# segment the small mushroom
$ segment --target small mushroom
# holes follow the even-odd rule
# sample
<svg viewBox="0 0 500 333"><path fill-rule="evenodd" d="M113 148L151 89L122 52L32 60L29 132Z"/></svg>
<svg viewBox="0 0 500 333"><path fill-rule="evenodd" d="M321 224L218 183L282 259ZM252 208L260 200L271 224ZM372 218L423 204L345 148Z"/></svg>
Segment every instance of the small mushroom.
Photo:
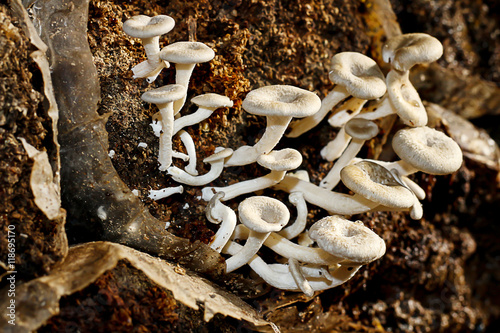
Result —
<svg viewBox="0 0 500 333"><path fill-rule="evenodd" d="M404 209L412 206L414 202L414 198L413 194L408 188L401 186L391 173L391 172L378 164L365 161L354 164L348 165L341 170L341 178L343 183L352 191L372 201L388 207Z"/></svg>
<svg viewBox="0 0 500 333"><path fill-rule="evenodd" d="M443 53L443 47L439 40L427 34L421 33L411 33L397 36L389 39L383 47L382 50L382 54L383 60L387 63L391 63L392 67L399 71L407 71L417 64L425 64L433 62L440 58Z"/></svg>
<svg viewBox="0 0 500 333"><path fill-rule="evenodd" d="M384 95L386 91L386 86L383 73L378 66L375 61L360 53L354 52L344 52L336 54L332 58L332 64L329 76L330 80L336 84L334 88L325 98L322 103L320 110L313 115L295 122L291 124L292 131L286 136L291 137L297 137L317 125L335 105L346 98L350 95L359 99L369 100L378 98Z"/></svg>
<svg viewBox="0 0 500 333"><path fill-rule="evenodd" d="M148 91L142 94L141 99L149 103L153 103L157 105L160 111L161 117L162 131L160 135L160 139L159 156L158 160L160 164L159 171L164 171L172 164L172 136L174 124L173 103L177 100L184 97L186 92L183 86L175 84L168 85Z"/></svg>
<svg viewBox="0 0 500 333"><path fill-rule="evenodd" d="M422 171L429 174L436 175L443 175L453 173L459 169L463 161L462 152L458 144L444 133L428 127L417 127L415 128L408 128L399 130L394 136L392 142L392 146L396 154L401 158L400 165L404 170L398 169L399 173L404 176L417 171Z"/></svg>
<svg viewBox="0 0 500 333"><path fill-rule="evenodd" d="M167 169L167 173L176 181L183 184L194 186L199 186L207 184L213 181L219 177L223 170L224 166L224 160L232 154L233 150L229 148L217 147L214 154L204 159L203 162L211 165L210 171L203 175L199 176L194 176L188 173L177 167L173 166Z"/></svg>
<svg viewBox="0 0 500 333"><path fill-rule="evenodd" d="M323 218L312 225L309 231L309 236L317 243L320 248L333 255L345 259L339 263L342 265L356 264L361 265L366 264L378 259L384 255L386 248L384 240L371 230L363 225L361 221L353 222L348 220L340 216L335 215Z"/></svg>
<svg viewBox="0 0 500 333"><path fill-rule="evenodd" d="M210 117L213 112L219 108L224 107L232 107L233 103L228 97L221 95L213 93L206 93L208 94L199 95L191 99L191 102L198 106L198 110L191 114L183 116L175 120L174 125L174 135L180 130L187 126L191 126L200 122Z"/></svg>
<svg viewBox="0 0 500 333"><path fill-rule="evenodd" d="M183 41L170 44L163 48L160 52L159 57L163 60L175 63L176 71L176 84L183 85L187 91L190 78L196 64L207 62L211 60L215 57L214 51L204 43ZM184 104L186 96L184 98L174 103L174 114L178 113Z"/></svg>
<svg viewBox="0 0 500 333"><path fill-rule="evenodd" d="M124 32L132 37L141 39L146 52L147 60L140 63L132 68L134 74L133 78L140 78L147 77L148 82L153 82L164 67L168 67L170 65L160 59L159 54L160 50L159 45L159 37L162 35L167 33L173 29L175 25L175 21L170 16L162 15L151 17L144 15L136 15L124 22L123 27Z"/></svg>
<svg viewBox="0 0 500 333"><path fill-rule="evenodd" d="M233 232L237 222L237 218L235 213L232 209L225 205L221 203L220 199L224 197L224 192L218 192L210 201L206 208L206 216L209 221L217 224L221 224L219 229L210 243L210 247L218 252L222 252L221 251L229 240L231 235Z"/></svg>
<svg viewBox="0 0 500 333"><path fill-rule="evenodd" d="M354 159L363 146L366 140L370 140L378 134L379 130L377 125L373 122L369 120L353 118L345 124L345 130L348 135L352 137L352 139L350 143L339 159L337 160L332 168L322 181L321 181L319 186L331 190L337 185L340 180L340 171Z"/></svg>
<svg viewBox="0 0 500 333"><path fill-rule="evenodd" d="M283 227L289 221L290 215L286 206L278 200L269 197L261 196L255 196L246 199L239 204L238 209L239 219L250 231L249 236L241 250L226 260L226 272L228 273L233 271L247 263L258 251L271 232L276 231L280 231Z"/></svg>
<svg viewBox="0 0 500 333"><path fill-rule="evenodd" d="M183 193L183 189L184 190L182 185L180 185L176 187L169 187L158 190L150 190L149 193L148 197L156 201L170 196L174 194L179 194Z"/></svg>
<svg viewBox="0 0 500 333"><path fill-rule="evenodd" d="M268 154L260 155L257 160L258 164L266 168L271 170L271 172L264 176L253 179L240 182L224 187L207 187L202 189L202 196L203 200L208 201L216 192L221 191L225 192L224 200L229 200L243 194L254 192L270 187L282 180L287 171L293 170L300 166L302 162L302 156L297 150L288 148L276 151L272 151Z"/></svg>
<svg viewBox="0 0 500 333"><path fill-rule="evenodd" d="M293 117L301 118L311 115L318 111L321 105L321 101L317 95L306 90L297 87L286 85L274 85L263 87L250 91L243 101L242 106L244 110L252 114L266 116L267 124L266 131L258 142L253 147L244 146L236 150L231 158L226 162L226 166L236 166L249 164L255 162L260 155L268 153L275 147L284 133L288 125Z"/></svg>

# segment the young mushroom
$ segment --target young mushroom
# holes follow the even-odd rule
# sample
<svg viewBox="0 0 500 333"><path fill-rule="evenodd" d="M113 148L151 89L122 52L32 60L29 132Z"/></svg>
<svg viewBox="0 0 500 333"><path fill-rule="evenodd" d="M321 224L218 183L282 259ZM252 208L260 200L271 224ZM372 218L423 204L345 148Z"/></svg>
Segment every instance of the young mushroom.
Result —
<svg viewBox="0 0 500 333"><path fill-rule="evenodd" d="M209 93L205 94L199 95L191 99L191 102L198 106L198 110L191 114L183 116L175 120L174 125L174 135L180 130L187 126L191 126L200 122L210 117L213 112L219 108L224 107L232 107L233 103L228 97L221 95L213 93Z"/></svg>
<svg viewBox="0 0 500 333"><path fill-rule="evenodd" d="M286 85L274 85L263 87L250 91L243 101L242 106L244 110L252 114L266 116L267 125L266 130L258 142L253 146L243 146L236 150L231 158L226 162L226 166L237 166L249 164L255 162L259 156L270 152L276 145L283 135L288 125L293 117L299 118L308 116L317 112L321 106L321 101L317 95L306 90L297 87Z"/></svg>
<svg viewBox="0 0 500 333"><path fill-rule="evenodd" d="M209 221L216 224L221 224L219 229L215 235L211 243L210 242L210 247L218 252L222 252L221 251L229 240L233 232L237 222L237 218L235 213L232 209L225 205L221 203L220 199L224 197L224 192L219 192L212 197L206 208L206 216Z"/></svg>
<svg viewBox="0 0 500 333"><path fill-rule="evenodd" d="M225 192L224 200L229 200L243 194L254 192L270 187L281 181L285 175L287 171L293 170L299 167L302 162L302 156L297 150L288 148L276 151L272 151L268 154L260 155L257 160L258 164L266 168L271 170L271 172L264 176L253 179L240 182L224 187L207 187L202 189L202 196L203 200L208 201L216 192L221 191Z"/></svg>
<svg viewBox="0 0 500 333"><path fill-rule="evenodd" d="M232 154L233 150L229 148L217 147L212 155L204 159L203 162L211 165L210 171L203 175L199 176L194 176L188 173L177 167L172 166L167 169L167 173L176 181L183 184L194 186L198 186L205 185L211 182L219 177L223 170L224 166L224 161Z"/></svg>
<svg viewBox="0 0 500 333"><path fill-rule="evenodd" d="M185 41L183 42L177 42L168 45L161 50L159 55L161 59L174 63L176 68L176 84L183 85L187 91L190 78L196 64L207 62L211 60L216 56L213 50L203 43L197 42L191 42ZM174 114L178 113L184 104L186 96L174 103Z"/></svg>
<svg viewBox="0 0 500 333"><path fill-rule="evenodd" d="M280 231L290 218L289 212L286 206L278 200L269 197L261 196L255 196L246 199L239 204L238 209L239 219L250 231L249 236L241 250L226 260L226 273L231 272L246 264L258 251L271 232L276 231Z"/></svg>
<svg viewBox="0 0 500 333"><path fill-rule="evenodd" d="M379 131L378 126L373 122L369 120L354 118L347 122L345 126L346 135L347 134L353 138L350 143L339 159L337 160L332 168L322 181L321 181L319 186L331 190L337 185L340 180L340 171L354 159L361 149L366 141L371 139L377 135Z"/></svg>
<svg viewBox="0 0 500 333"><path fill-rule="evenodd" d="M393 208L404 209L411 207L414 203L414 195L408 188L401 185L394 177L390 171L376 163L363 161L344 167L341 171L341 178L344 185L357 194L362 196L371 201L376 202L384 206Z"/></svg>
<svg viewBox="0 0 500 333"><path fill-rule="evenodd" d="M170 65L159 58L160 49L159 44L159 37L162 35L167 33L173 29L175 25L175 21L170 16L162 15L151 17L144 15L136 15L124 22L123 27L124 32L132 37L141 39L148 59L131 68L134 74L133 78L140 78L147 77L148 82L153 82L164 67L168 67Z"/></svg>
<svg viewBox="0 0 500 333"><path fill-rule="evenodd" d="M329 74L330 80L336 84L334 88L323 101L320 110L313 115L295 122L291 124L292 131L286 136L291 137L297 137L317 125L335 105L346 98L350 95L358 99L369 100L378 98L384 95L386 91L386 85L384 80L384 76L376 62L363 54L355 52L342 52L333 56L331 70Z"/></svg>
<svg viewBox="0 0 500 333"><path fill-rule="evenodd" d="M161 117L162 131L160 135L160 139L159 156L158 160L160 164L159 170L164 171L172 164L172 136L174 124L173 102L184 97L186 92L183 86L175 84L171 84L142 93L141 99L149 103L153 103L157 105L160 111Z"/></svg>
<svg viewBox="0 0 500 333"><path fill-rule="evenodd" d="M442 56L443 52L443 47L439 40L425 33L409 33L390 38L382 48L382 55L383 59L386 63L390 63L393 68L399 71L409 71L415 64L424 64L434 62Z"/></svg>

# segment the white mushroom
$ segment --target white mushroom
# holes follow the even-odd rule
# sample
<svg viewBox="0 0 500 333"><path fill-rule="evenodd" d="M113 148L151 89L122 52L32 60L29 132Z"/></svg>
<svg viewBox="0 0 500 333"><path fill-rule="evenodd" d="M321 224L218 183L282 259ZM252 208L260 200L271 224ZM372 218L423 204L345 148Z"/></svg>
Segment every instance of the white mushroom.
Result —
<svg viewBox="0 0 500 333"><path fill-rule="evenodd" d="M297 137L317 125L335 105L346 98L351 95L359 99L369 100L378 98L384 95L386 91L386 87L383 74L375 61L360 53L354 52L342 52L333 56L331 70L329 74L330 80L336 84L332 92L329 93L322 103L321 108L316 114L295 122L291 124L292 131L287 135L290 137Z"/></svg>
<svg viewBox="0 0 500 333"><path fill-rule="evenodd" d="M414 202L414 195L408 188L401 186L391 173L391 172L378 164L365 161L355 163L342 168L341 175L342 182L351 190L357 194L362 196L371 201L377 202L382 205L389 207L403 209L411 207Z"/></svg>
<svg viewBox="0 0 500 333"><path fill-rule="evenodd" d="M168 67L169 64L161 60L159 56L160 49L159 46L159 37L162 35L167 33L173 29L175 25L175 21L171 17L164 15L159 15L154 17L150 17L145 15L136 15L124 22L123 27L124 32L132 37L141 39L148 59L131 68L134 74L133 78L140 78L147 77L148 82L153 82L164 67Z"/></svg>
<svg viewBox="0 0 500 333"><path fill-rule="evenodd" d="M294 280L299 288L306 296L311 297L314 295L314 291L310 284L305 277L302 271L298 261L294 259L289 259L288 262L289 266L289 270Z"/></svg>
<svg viewBox="0 0 500 333"><path fill-rule="evenodd" d="M335 163L332 168L322 181L321 181L319 186L331 190L337 185L340 180L340 171L354 159L363 146L366 140L370 140L378 134L379 130L377 125L373 122L369 120L353 118L345 124L345 130L348 135L352 137L350 143L339 159Z"/></svg>
<svg viewBox="0 0 500 333"><path fill-rule="evenodd" d="M387 63L391 63L392 67L399 71L409 71L410 68L417 64L424 64L434 62L442 56L443 52L443 47L439 40L427 34L421 33L411 33L397 36L389 39L383 47L382 52L383 60Z"/></svg>
<svg viewBox="0 0 500 333"><path fill-rule="evenodd" d="M153 103L157 105L160 111L161 117L162 131L160 135L159 157L158 160L160 164L160 171L165 171L170 165L172 161L172 136L174 123L173 102L185 96L185 90L183 86L175 84L168 85L148 91L142 94L141 99L149 103Z"/></svg>
<svg viewBox="0 0 500 333"><path fill-rule="evenodd" d="M333 255L344 259L340 264L366 264L378 259L384 255L386 248L384 240L368 228L363 225L361 221L352 222L340 216L335 215L323 218L312 225L309 231L309 236L317 243L320 248Z"/></svg>
<svg viewBox="0 0 500 333"><path fill-rule="evenodd" d="M176 187L169 187L158 190L150 190L149 193L148 197L156 201L170 196L174 194L179 194L183 193L183 187L184 186L180 185Z"/></svg>
<svg viewBox="0 0 500 333"><path fill-rule="evenodd" d="M213 50L203 43L197 42L189 42L186 41L182 42L177 42L168 45L161 50L159 55L161 59L174 63L176 68L176 83L182 85L187 90L191 75L196 64L207 62L213 59L215 55ZM177 114L185 103L185 96L184 98L174 103L174 113Z"/></svg>
<svg viewBox="0 0 500 333"><path fill-rule="evenodd" d="M297 150L288 148L276 151L272 151L268 154L260 155L257 160L258 164L266 168L271 170L271 172L264 176L253 179L240 182L224 187L207 187L202 189L202 196L203 200L208 201L216 192L221 191L225 192L224 200L229 200L243 194L254 192L270 187L282 180L287 171L296 169L302 162L302 156Z"/></svg>
<svg viewBox="0 0 500 333"><path fill-rule="evenodd" d="M199 175L198 174L196 167L197 162L196 149L192 136L187 132L183 130L181 130L178 134L186 150L188 158L187 159L188 163L185 168L185 171L189 174L195 176ZM175 120L174 122L174 128L175 126Z"/></svg>
<svg viewBox="0 0 500 333"><path fill-rule="evenodd" d="M250 260L248 264L252 270L269 284L274 287L283 290L300 291L300 289L287 268L286 272L280 272L274 269L273 265L269 265L258 256L254 255ZM331 279L321 278L311 279L308 283L313 290L314 291L326 290L340 285L351 278L358 270L360 266L358 265L353 265L351 266L342 266L332 272ZM223 250L224 253L233 254L237 253L241 248L242 246L234 242L229 242Z"/></svg>
<svg viewBox="0 0 500 333"><path fill-rule="evenodd" d="M206 208L206 216L209 221L216 224L221 224L218 230L210 244L210 247L218 252L222 252L221 251L229 240L231 235L233 232L237 222L237 218L235 213L232 209L225 205L221 203L220 199L224 197L224 192L218 192L210 201Z"/></svg>
<svg viewBox="0 0 500 333"><path fill-rule="evenodd" d="M229 157L232 153L232 149L229 148L217 147L214 154L204 159L203 162L211 165L210 171L200 176L193 176L179 168L174 166L168 168L167 173L177 182L193 186L199 186L207 184L219 177L223 170L224 166L224 160Z"/></svg>
<svg viewBox="0 0 500 333"><path fill-rule="evenodd" d="M210 117L213 112L219 108L224 107L232 107L233 103L228 97L221 95L213 93L206 93L208 94L199 95L191 99L191 102L198 106L198 110L191 114L183 116L175 120L174 125L174 135L180 130L187 126L191 126L200 122Z"/></svg>
<svg viewBox="0 0 500 333"><path fill-rule="evenodd" d="M260 155L268 153L276 146L286 129L289 123L293 117L304 117L316 113L321 106L321 102L318 96L311 92L297 87L285 85L272 85L263 87L250 91L243 101L242 106L244 110L252 114L266 116L267 124L266 131L257 143L253 147L244 146L236 150L231 158L226 162L226 166L246 165L255 162Z"/></svg>
<svg viewBox="0 0 500 333"><path fill-rule="evenodd" d="M285 205L278 200L269 197L259 196L255 196L246 199L239 204L238 209L239 219L250 231L249 236L241 250L226 260L226 272L228 273L246 264L258 251L271 232L281 230L288 221L290 217L289 211Z"/></svg>

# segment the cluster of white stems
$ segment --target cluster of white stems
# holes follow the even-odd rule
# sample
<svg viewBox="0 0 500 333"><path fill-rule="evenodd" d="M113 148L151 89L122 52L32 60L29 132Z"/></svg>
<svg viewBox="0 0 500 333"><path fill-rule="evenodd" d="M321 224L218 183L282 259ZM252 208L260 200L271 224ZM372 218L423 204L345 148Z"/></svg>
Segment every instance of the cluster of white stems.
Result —
<svg viewBox="0 0 500 333"><path fill-rule="evenodd" d="M152 82L164 67L173 62L176 66L176 83L148 91L142 95L142 100L158 105L159 113L153 117L155 132L160 137L159 168L179 183L191 186L204 186L218 179L226 167L256 163L270 171L266 175L222 187L207 186L202 189L202 199L207 201L206 215L209 222L221 224L211 243L213 249L229 255L226 261L226 271L230 273L246 264L272 286L286 290L301 291L311 297L315 291L328 289L339 285L351 278L361 266L380 258L385 252L385 242L360 222L353 222L341 217L377 210L408 211L413 219L422 219L423 211L420 201L425 198L425 191L408 176L419 171L437 175L454 173L462 164L462 153L457 144L443 133L427 127L427 113L417 92L409 80L409 69L415 65L432 63L442 55L442 45L438 40L425 34L406 34L389 40L383 48L383 60L391 64L392 69L385 76L373 60L359 53L343 52L333 56L329 76L336 86L321 100L316 94L294 86L280 85L260 87L249 92L242 103L243 110L266 118L266 131L255 145L236 148L216 147L214 154L206 157L202 162L210 164L210 171L200 176L196 169L196 148L190 135L182 129L205 120L218 108L234 106L227 97L215 94L200 95L190 101L198 106L197 112L182 116L180 112L185 102L189 78L196 64L210 61L215 54L207 45L197 42L176 42L159 51L158 37L173 28L173 20L167 16L150 17L139 15L124 23L124 30L133 37L142 38L149 59L133 68L135 77L145 77ZM302 156L299 151L289 148L278 150L274 149L289 126L288 137L298 137L318 125L330 113L328 123L338 130L334 139L321 150L321 157L333 163L331 169L318 185L310 183L306 170L296 170L301 166ZM378 136L380 120L385 117L398 117L405 126L392 136L392 147L401 160L391 162L357 158L365 142ZM296 219L291 224L289 210L285 204L270 197L248 195L267 188L290 193L289 202L296 210ZM309 229L307 203L323 208L331 215L312 224ZM276 253L276 263L266 263L257 253L263 245ZM173 135L179 135L188 154L178 153L171 148ZM239 202L237 213L222 202L246 195L246 199ZM166 193L182 193L182 187L169 191L165 189L151 197L164 198ZM189 163L184 169L172 165L172 158L180 158ZM350 194L333 191L340 181L351 190ZM143 38L138 32L147 33Z"/></svg>

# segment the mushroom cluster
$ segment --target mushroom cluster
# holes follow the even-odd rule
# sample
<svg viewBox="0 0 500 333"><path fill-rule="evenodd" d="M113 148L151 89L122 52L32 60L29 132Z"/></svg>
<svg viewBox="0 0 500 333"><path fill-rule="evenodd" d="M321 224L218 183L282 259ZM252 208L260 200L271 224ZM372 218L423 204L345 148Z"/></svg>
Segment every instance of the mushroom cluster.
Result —
<svg viewBox="0 0 500 333"><path fill-rule="evenodd" d="M443 132L427 127L427 114L418 93L409 80L409 69L418 64L427 64L438 59L443 51L441 43L433 37L420 33L402 35L387 41L382 51L384 61L390 63L392 69L385 75L375 61L360 53L343 52L333 56L329 77L335 85L322 101L315 93L290 85L275 85L260 87L249 92L241 103L243 110L251 114L266 117L267 126L255 146L219 147L202 162L210 164L210 171L202 175L196 172L196 150L191 137L182 129L208 118L218 108L234 105L227 97L215 94L205 94L191 99L199 108L192 114L180 116L192 71L197 63L210 61L215 53L202 42L174 42L159 51L153 32L163 34L173 27L173 22L163 16L151 18L141 15L124 23L124 31L134 37L142 38L149 59L133 68L135 77L156 78L160 70L172 62L176 67L176 83L148 91L141 96L143 100L157 105L160 111L154 118L160 126L160 171L166 171L176 182L189 186L203 186L201 199L207 202L205 211L207 220L220 226L210 244L213 249L227 255L226 272L233 272L246 264L270 285L280 289L302 292L307 295L340 285L352 277L362 266L382 257L385 252L384 240L359 221L350 221L345 217L376 210L407 211L413 219L422 219L423 211L420 201L426 196L424 190L408 176L419 171L435 175L451 174L462 165L462 153L458 145ZM296 138L318 125L332 111L328 124L339 129L334 139L321 150L321 156L332 163L331 169L318 185L311 183L305 170L297 170L303 162L301 152L291 148L274 150L289 126L288 138ZM392 137L392 148L400 161L385 161L362 159L357 157L366 142L389 130L380 127L381 119L389 116L398 117L402 126ZM255 163L271 171L266 175L219 187L209 185L223 175L225 167L242 166ZM324 209L330 215L311 224L308 219L308 203ZM268 193L283 191L290 193L288 204L259 192L266 189ZM188 154L173 152L172 138L179 134ZM275 253L275 262L269 264L258 254L263 245ZM175 156L190 162L184 169L171 164ZM333 190L341 180L350 193ZM290 206L296 210L296 219L290 223ZM147 32L141 36L137 31Z"/></svg>

